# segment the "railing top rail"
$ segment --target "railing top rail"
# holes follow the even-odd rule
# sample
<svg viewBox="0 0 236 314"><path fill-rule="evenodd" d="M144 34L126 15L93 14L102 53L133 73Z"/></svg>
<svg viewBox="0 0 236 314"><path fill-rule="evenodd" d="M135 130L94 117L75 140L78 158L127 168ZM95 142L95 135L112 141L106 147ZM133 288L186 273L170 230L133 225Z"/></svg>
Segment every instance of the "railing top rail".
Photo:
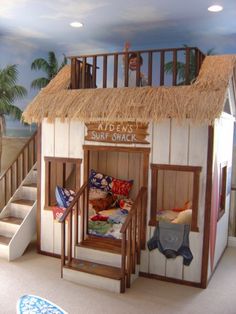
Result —
<svg viewBox="0 0 236 314"><path fill-rule="evenodd" d="M143 195L144 194L147 192L147 188L145 187L141 187L137 196L125 221L121 228L120 233L124 233L126 230L132 217L133 216L136 209L137 209L137 205L139 201L139 200Z"/></svg>
<svg viewBox="0 0 236 314"><path fill-rule="evenodd" d="M28 140L22 148L15 159L13 161L9 167L1 174L0 179L1 181L2 179L10 169L14 163L18 160L19 157L23 152L32 140L36 137L37 133L37 129Z"/></svg>
<svg viewBox="0 0 236 314"><path fill-rule="evenodd" d="M103 53L96 54L82 55L74 56L70 56L66 57L69 59L78 58L86 58L97 57L108 56L119 55L123 55L129 53L137 53L137 52L141 53L145 53L152 52L152 53L159 52L165 52L180 51L193 50L197 50L204 54L199 48L195 47L183 47L179 48L174 48L156 49L138 50L131 50L127 52L122 51L122 52Z"/></svg>
<svg viewBox="0 0 236 314"><path fill-rule="evenodd" d="M59 220L60 223L66 222L65 221L70 212L72 212L72 210L74 206L78 200L80 196L81 196L85 189L88 185L88 182L85 182L79 190L75 196L69 207L66 209L62 216Z"/></svg>

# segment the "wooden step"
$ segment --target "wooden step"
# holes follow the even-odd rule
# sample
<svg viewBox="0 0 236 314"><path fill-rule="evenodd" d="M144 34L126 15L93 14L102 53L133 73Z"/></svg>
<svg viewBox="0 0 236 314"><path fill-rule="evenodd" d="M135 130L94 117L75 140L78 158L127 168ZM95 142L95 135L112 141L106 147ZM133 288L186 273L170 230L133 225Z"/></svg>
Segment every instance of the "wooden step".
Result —
<svg viewBox="0 0 236 314"><path fill-rule="evenodd" d="M26 183L22 186L24 187L37 188L37 183Z"/></svg>
<svg viewBox="0 0 236 314"><path fill-rule="evenodd" d="M0 235L0 244L4 245L8 245L11 240L11 237L7 237L2 235Z"/></svg>
<svg viewBox="0 0 236 314"><path fill-rule="evenodd" d="M83 260L75 259L74 258L70 264L63 267L66 268L75 270L91 274L116 280L120 280L122 278L121 273L121 269L116 267L100 264Z"/></svg>
<svg viewBox="0 0 236 314"><path fill-rule="evenodd" d="M121 240L117 239L104 238L93 236L89 236L89 237L78 244L78 246L82 247L89 248L97 250L104 251L111 253L117 254L121 254Z"/></svg>
<svg viewBox="0 0 236 314"><path fill-rule="evenodd" d="M29 207L33 206L33 205L35 201L33 200L21 199L17 199L19 200L13 200L11 203L20 205L31 206Z"/></svg>
<svg viewBox="0 0 236 314"><path fill-rule="evenodd" d="M20 225L22 223L23 219L21 218L10 216L9 217L5 217L0 219L0 222L2 222L14 224Z"/></svg>

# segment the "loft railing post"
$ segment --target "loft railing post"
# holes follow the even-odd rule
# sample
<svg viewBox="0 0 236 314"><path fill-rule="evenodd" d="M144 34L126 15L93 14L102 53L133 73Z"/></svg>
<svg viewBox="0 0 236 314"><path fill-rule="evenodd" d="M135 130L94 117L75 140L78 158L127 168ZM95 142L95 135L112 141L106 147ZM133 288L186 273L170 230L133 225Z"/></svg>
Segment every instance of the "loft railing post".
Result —
<svg viewBox="0 0 236 314"><path fill-rule="evenodd" d="M121 293L123 293L125 292L126 278L126 232L125 232L123 233L122 234L122 248L121 252L122 256L121 267L122 276L121 283L121 290L120 288Z"/></svg>
<svg viewBox="0 0 236 314"><path fill-rule="evenodd" d="M61 279L63 276L63 268L65 265L65 223L64 221L61 225Z"/></svg>
<svg viewBox="0 0 236 314"><path fill-rule="evenodd" d="M95 88L96 88L96 78L97 62L97 57L95 56L93 56L93 60L92 71L92 87Z"/></svg>
<svg viewBox="0 0 236 314"><path fill-rule="evenodd" d="M175 86L177 82L177 50L174 50L173 53L173 71L172 76L173 74L172 79L172 85Z"/></svg>
<svg viewBox="0 0 236 314"><path fill-rule="evenodd" d="M164 73L165 57L165 51L161 51L160 56L160 86L164 85Z"/></svg>
<svg viewBox="0 0 236 314"><path fill-rule="evenodd" d="M123 68L124 74L124 87L128 87L129 79L129 54L128 52L125 52L123 59L124 57L124 70Z"/></svg>
<svg viewBox="0 0 236 314"><path fill-rule="evenodd" d="M152 75L153 59L153 54L152 52L148 52L148 85L151 86L152 86Z"/></svg>
<svg viewBox="0 0 236 314"><path fill-rule="evenodd" d="M140 52L137 52L137 60L138 60L136 68L136 85L137 87L141 86L140 82L141 84L140 73L140 69L141 65L140 58L141 57Z"/></svg>
<svg viewBox="0 0 236 314"><path fill-rule="evenodd" d="M103 58L103 88L106 88L107 86L107 55L104 55Z"/></svg>
<svg viewBox="0 0 236 314"><path fill-rule="evenodd" d="M115 88L117 87L118 75L118 54L114 54L114 70L113 83L113 87Z"/></svg>
<svg viewBox="0 0 236 314"><path fill-rule="evenodd" d="M190 48L188 47L186 47L185 54L185 83L186 85L190 84Z"/></svg>

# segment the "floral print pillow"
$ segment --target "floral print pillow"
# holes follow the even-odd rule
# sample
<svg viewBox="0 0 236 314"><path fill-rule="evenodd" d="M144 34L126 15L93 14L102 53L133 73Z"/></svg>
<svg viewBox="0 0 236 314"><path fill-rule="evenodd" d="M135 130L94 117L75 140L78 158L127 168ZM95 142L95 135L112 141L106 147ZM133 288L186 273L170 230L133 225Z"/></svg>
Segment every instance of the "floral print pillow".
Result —
<svg viewBox="0 0 236 314"><path fill-rule="evenodd" d="M120 195L128 197L128 196L133 184L133 180L122 180L114 178L111 176L106 175L96 171L93 168L90 172L89 180L90 186L90 188L96 188L104 191L113 193L115 195Z"/></svg>
<svg viewBox="0 0 236 314"><path fill-rule="evenodd" d="M89 177L90 188L93 187L100 189L107 192L110 192L112 188L112 185L113 177L94 171L96 170L91 169Z"/></svg>
<svg viewBox="0 0 236 314"><path fill-rule="evenodd" d="M56 191L55 191L57 203L59 207L65 208L69 207L70 204L74 198L75 194L76 193L72 190L68 190L70 189L63 188L59 186L56 186Z"/></svg>

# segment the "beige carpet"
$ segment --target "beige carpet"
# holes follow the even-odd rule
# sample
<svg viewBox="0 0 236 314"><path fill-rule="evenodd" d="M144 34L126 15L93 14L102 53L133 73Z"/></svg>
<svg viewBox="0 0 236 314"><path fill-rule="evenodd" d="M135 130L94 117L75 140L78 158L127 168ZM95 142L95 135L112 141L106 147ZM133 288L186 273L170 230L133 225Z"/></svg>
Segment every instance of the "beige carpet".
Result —
<svg viewBox="0 0 236 314"><path fill-rule="evenodd" d="M215 274L210 283L209 287L205 290L177 285L144 278L139 278L125 294L121 295L84 287L65 281L60 278L60 260L36 254L32 244L23 257L13 262L8 262L0 258L0 314L15 314L16 303L19 297L25 294L35 294L48 299L62 307L71 314L135 314L143 313L174 314L180 313L193 314L199 313L216 314L236 314L236 248L228 248Z"/></svg>

